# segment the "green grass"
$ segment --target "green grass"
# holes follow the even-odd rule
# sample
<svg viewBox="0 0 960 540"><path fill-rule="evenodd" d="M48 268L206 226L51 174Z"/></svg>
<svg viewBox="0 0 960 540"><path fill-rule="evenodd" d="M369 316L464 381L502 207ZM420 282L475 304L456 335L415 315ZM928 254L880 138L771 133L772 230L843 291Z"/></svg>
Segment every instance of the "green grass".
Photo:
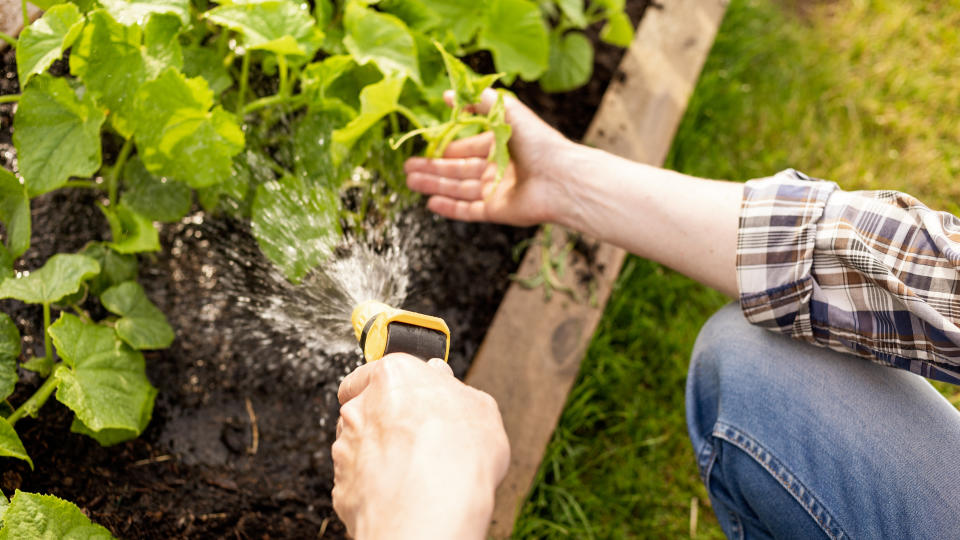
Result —
<svg viewBox="0 0 960 540"><path fill-rule="evenodd" d="M733 0L676 138L666 166L699 176L740 180L768 175L789 167L838 182L845 189L896 189L913 193L933 207L958 213L960 205L960 0L847 0L821 3L801 10L767 0ZM630 257L621 274L514 532L516 538L679 538L691 536L691 504L699 502L696 538L723 538L699 480L685 431L683 393L688 357L700 325L726 301L722 296L655 264ZM957 405L960 401L957 388L938 386Z"/></svg>

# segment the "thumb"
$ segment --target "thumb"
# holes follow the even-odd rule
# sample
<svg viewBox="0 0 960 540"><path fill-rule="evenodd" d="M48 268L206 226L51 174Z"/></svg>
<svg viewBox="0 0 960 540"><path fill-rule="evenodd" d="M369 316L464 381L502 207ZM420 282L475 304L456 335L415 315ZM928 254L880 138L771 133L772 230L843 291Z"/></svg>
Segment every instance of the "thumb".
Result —
<svg viewBox="0 0 960 540"><path fill-rule="evenodd" d="M427 362L427 365L433 368L443 371L453 377L453 373L452 369L447 362L439 358L433 358Z"/></svg>

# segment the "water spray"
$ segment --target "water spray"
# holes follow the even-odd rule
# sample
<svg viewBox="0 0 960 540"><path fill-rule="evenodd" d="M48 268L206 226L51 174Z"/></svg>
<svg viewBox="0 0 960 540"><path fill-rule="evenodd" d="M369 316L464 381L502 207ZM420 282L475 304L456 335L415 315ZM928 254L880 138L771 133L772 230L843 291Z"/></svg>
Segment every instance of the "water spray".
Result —
<svg viewBox="0 0 960 540"><path fill-rule="evenodd" d="M367 362L375 361L387 354L399 352L409 354L426 361L435 358L448 359L450 340L449 328L443 319L410 311L394 308L380 302L371 300L360 303L353 310L351 320L356 338Z"/></svg>

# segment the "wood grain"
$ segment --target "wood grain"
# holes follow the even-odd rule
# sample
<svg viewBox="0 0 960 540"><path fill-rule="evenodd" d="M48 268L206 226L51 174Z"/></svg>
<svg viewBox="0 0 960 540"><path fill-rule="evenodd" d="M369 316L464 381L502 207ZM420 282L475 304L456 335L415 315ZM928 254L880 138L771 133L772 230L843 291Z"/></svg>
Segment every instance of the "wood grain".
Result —
<svg viewBox="0 0 960 540"><path fill-rule="evenodd" d="M525 499L579 369L580 363L597 325L625 256L624 250L602 243L595 257L602 267L594 303L572 301L565 295L556 295L547 303L541 289L528 290L516 283L509 288L475 357L465 381L491 394L498 401L511 445L511 463L506 478L498 488L490 533L495 538L509 538L519 509ZM585 138L587 143L623 157L655 165L663 163L725 12L727 0L665 0L646 11L634 40L620 65L620 74L607 90ZM540 249L528 249L518 273L521 277L535 273L540 263ZM567 272L568 284L574 285L576 271Z"/></svg>

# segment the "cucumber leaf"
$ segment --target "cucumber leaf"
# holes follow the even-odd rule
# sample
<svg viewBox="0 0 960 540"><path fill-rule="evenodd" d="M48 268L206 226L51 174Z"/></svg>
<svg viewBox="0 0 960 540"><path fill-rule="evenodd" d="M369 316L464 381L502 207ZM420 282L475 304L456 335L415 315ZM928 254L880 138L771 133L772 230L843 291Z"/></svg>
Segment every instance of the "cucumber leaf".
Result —
<svg viewBox="0 0 960 540"><path fill-rule="evenodd" d="M25 276L5 279L0 285L0 298L14 298L30 304L47 304L55 302L66 296L77 292L85 280L94 276L100 272L100 265L93 259L84 255L72 254L56 254L49 258L41 268Z"/></svg>
<svg viewBox="0 0 960 540"><path fill-rule="evenodd" d="M174 333L163 314L149 299L141 286L135 281L127 281L104 291L100 298L105 308L121 317L116 323L115 328L117 334L122 340L135 349L159 349L169 347L175 338Z"/></svg>
<svg viewBox="0 0 960 540"><path fill-rule="evenodd" d="M159 176L163 176L184 182L194 188L201 188L220 183L231 174L232 158L244 149L244 137L236 117L219 107L213 107L214 97L206 81L200 77L188 79L174 68L168 68L155 80L145 83L138 93L138 118L135 138L140 156L148 171Z"/></svg>
<svg viewBox="0 0 960 540"><path fill-rule="evenodd" d="M491 0L478 37L478 46L491 51L497 71L503 72L510 76L518 74L523 79L529 81L537 79L549 66L549 40L546 26L537 4L530 0Z"/></svg>
<svg viewBox="0 0 960 540"><path fill-rule="evenodd" d="M101 4L116 21L124 25L143 24L152 14L168 14L176 16L183 25L188 25L190 21L190 0L99 0Z"/></svg>
<svg viewBox="0 0 960 540"><path fill-rule="evenodd" d="M29 248L31 239L31 220L29 199L25 188L13 174L0 167L0 219L3 223L6 230L5 244L11 258L19 257Z"/></svg>
<svg viewBox="0 0 960 540"><path fill-rule="evenodd" d="M95 10L88 15L88 22L71 52L69 63L71 73L83 81L89 93L101 106L109 111L111 124L124 137L130 137L135 119L134 108L136 91L147 78L147 66L141 49L142 31L138 25L125 26L115 21L105 10Z"/></svg>
<svg viewBox="0 0 960 540"><path fill-rule="evenodd" d="M373 62L386 77L400 75L408 77L417 83L421 84L415 40L410 30L402 20L390 14L382 13L362 6L359 1L350 1L347 5L344 20L345 35L343 43L359 65Z"/></svg>
<svg viewBox="0 0 960 540"><path fill-rule="evenodd" d="M457 58L447 52L440 43L434 42L436 48L440 51L452 88L455 92L455 104L460 107L479 102L482 92L493 84L502 75L496 74L478 76Z"/></svg>
<svg viewBox="0 0 960 540"><path fill-rule="evenodd" d="M366 86L360 93L361 109L360 114L344 127L333 132L334 157L337 161L342 160L349 150L364 133L386 115L396 110L404 82L404 78L386 77L379 82Z"/></svg>
<svg viewBox="0 0 960 540"><path fill-rule="evenodd" d="M165 14L155 14L150 16L145 28L143 36L144 42L142 51L146 66L147 77L151 79L155 78L165 69L171 66L181 70L184 62L182 48L179 41L179 36L181 29L181 22L176 16Z"/></svg>
<svg viewBox="0 0 960 540"><path fill-rule="evenodd" d="M9 506L9 501L5 495L0 491L0 529L4 525L2 520L4 515L6 511Z"/></svg>
<svg viewBox="0 0 960 540"><path fill-rule="evenodd" d="M32 357L25 362L22 362L20 368L37 373L45 378L49 376L54 366L53 360L45 357Z"/></svg>
<svg viewBox="0 0 960 540"><path fill-rule="evenodd" d="M550 60L550 65L539 81L542 88L548 92L564 92L572 90L581 86L589 80L592 74L594 50L589 40L582 32L570 32L561 36L554 33L551 39Z"/></svg>
<svg viewBox="0 0 960 540"><path fill-rule="evenodd" d="M208 20L236 31L243 35L245 48L253 50L265 50L277 54L291 56L312 56L323 39L323 34L316 26L315 22L306 8L288 0L269 0L254 2L246 2L222 5L207 12L204 16Z"/></svg>
<svg viewBox="0 0 960 540"><path fill-rule="evenodd" d="M584 29L588 26L588 23L584 9L585 0L557 0L557 4L564 16L573 24L575 28Z"/></svg>
<svg viewBox="0 0 960 540"><path fill-rule="evenodd" d="M151 220L122 204L119 204L115 207L99 206L107 219L111 229L113 241L108 244L111 249L123 254L157 251L161 249L158 233Z"/></svg>
<svg viewBox="0 0 960 540"><path fill-rule="evenodd" d="M270 181L259 186L252 208L252 231L262 251L284 274L292 282L298 282L329 256L340 237L339 212L339 195L336 190L310 183L299 177L286 176L277 181Z"/></svg>
<svg viewBox="0 0 960 540"><path fill-rule="evenodd" d="M32 470L34 466L13 426L4 418L0 416L0 456L16 458L28 462ZM4 538L2 535L2 530L0 530L0 538Z"/></svg>
<svg viewBox="0 0 960 540"><path fill-rule="evenodd" d="M14 276L13 266L14 262L14 258L4 244L0 244L0 282L6 279Z"/></svg>
<svg viewBox="0 0 960 540"><path fill-rule="evenodd" d="M309 96L312 103L323 103L328 99L327 90L335 81L350 70L356 67L356 63L350 55L334 55L323 59L323 61L312 63L306 66L301 77L302 91ZM333 99L339 99L338 95L329 97Z"/></svg>
<svg viewBox="0 0 960 540"><path fill-rule="evenodd" d="M183 60L183 71L189 78L200 76L204 78L213 92L219 94L233 85L233 80L227 68L223 63L223 59L216 49L194 45L182 48Z"/></svg>
<svg viewBox="0 0 960 540"><path fill-rule="evenodd" d="M449 29L458 44L462 45L472 40L482 26L486 9L488 9L489 2L474 2L459 0L421 0L425 6L439 15L445 24L450 25Z"/></svg>
<svg viewBox="0 0 960 540"><path fill-rule="evenodd" d="M80 253L96 260L100 265L101 271L98 275L87 282L91 294L98 296L105 290L114 285L137 278L138 270L137 256L130 254L122 254L115 251L103 243L91 243Z"/></svg>
<svg viewBox="0 0 960 540"><path fill-rule="evenodd" d="M4 516L4 526L0 531L0 540L46 539L95 540L113 540L112 535L103 527L92 523L79 508L69 502L54 496L28 493L17 490L14 495Z"/></svg>
<svg viewBox="0 0 960 540"><path fill-rule="evenodd" d="M4 400L11 395L18 379L16 367L16 362L21 352L20 334L13 320L5 313L0 313L0 401Z"/></svg>
<svg viewBox="0 0 960 540"><path fill-rule="evenodd" d="M26 86L32 76L43 72L70 47L79 35L83 27L83 19L76 5L68 3L52 7L38 20L28 26L21 32L16 52L16 61L18 69L18 75L21 86Z"/></svg>
<svg viewBox="0 0 960 540"><path fill-rule="evenodd" d="M293 126L293 152L301 158L296 161L295 173L309 181L333 188L338 187L349 172L344 171L342 167L337 167L332 156L332 134L336 126L344 124L346 115L341 109L315 109L311 108L306 115Z"/></svg>
<svg viewBox="0 0 960 540"><path fill-rule="evenodd" d="M147 171L139 157L134 157L127 162L124 168L124 178L127 188L122 195L121 203L147 218L153 221L174 222L179 220L189 212L192 201L192 194L189 186L177 181L164 178L155 177Z"/></svg>
<svg viewBox="0 0 960 540"><path fill-rule="evenodd" d="M78 317L65 313L49 329L49 333L67 369L58 369L59 385L55 394L58 400L74 411L77 419L93 432L112 430L125 432L125 439L135 438L148 425L156 391L145 375L145 362L142 354L126 346L110 327L82 322Z"/></svg>
<svg viewBox="0 0 960 540"><path fill-rule="evenodd" d="M511 125L506 122L505 113L504 95L502 91L498 93L498 98L488 114L488 119L491 124L491 129L494 134L494 143L489 160L497 165L496 183L502 179L510 161L510 157L508 144L512 131Z"/></svg>
<svg viewBox="0 0 960 540"><path fill-rule="evenodd" d="M100 129L106 116L95 104L89 93L80 99L65 79L43 74L34 77L24 90L15 116L13 137L19 159L20 168L30 197L45 193L63 186L71 176L88 177L101 167L101 150Z"/></svg>
<svg viewBox="0 0 960 540"><path fill-rule="evenodd" d="M634 35L634 30L629 18L626 13L621 10L610 15L606 24L600 34L600 39L607 43L622 47L628 47L632 42Z"/></svg>

